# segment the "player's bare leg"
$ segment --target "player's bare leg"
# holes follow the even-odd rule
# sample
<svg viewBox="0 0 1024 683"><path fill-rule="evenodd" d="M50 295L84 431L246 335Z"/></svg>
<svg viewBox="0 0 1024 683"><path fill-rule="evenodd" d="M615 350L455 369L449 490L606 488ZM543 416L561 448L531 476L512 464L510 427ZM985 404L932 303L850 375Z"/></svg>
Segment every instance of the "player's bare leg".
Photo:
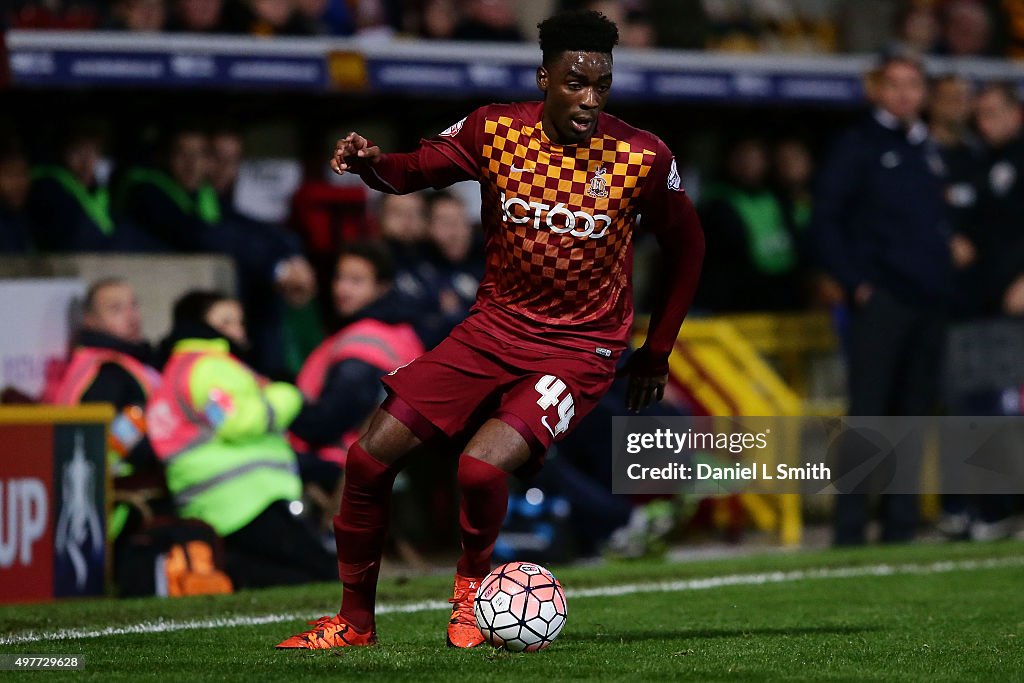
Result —
<svg viewBox="0 0 1024 683"><path fill-rule="evenodd" d="M465 648L477 646L483 642L483 636L476 624L473 608L475 595L480 581L490 572L490 557L507 510L508 492L506 476L528 462L531 453L529 445L520 433L506 423L492 418L483 425L470 441L460 459L458 467L458 480L462 495L460 514L463 554L458 563L455 576L453 596L450 601L453 607L447 631L448 646Z"/></svg>
<svg viewBox="0 0 1024 683"><path fill-rule="evenodd" d="M348 452L341 509L334 522L340 576L343 586L343 598L339 615L312 622L313 629L288 639L276 647L281 648L323 649L376 643L374 614L377 583L384 540L388 529L393 483L400 469L400 460L422 442L405 424L381 408L374 416L367 431Z"/></svg>

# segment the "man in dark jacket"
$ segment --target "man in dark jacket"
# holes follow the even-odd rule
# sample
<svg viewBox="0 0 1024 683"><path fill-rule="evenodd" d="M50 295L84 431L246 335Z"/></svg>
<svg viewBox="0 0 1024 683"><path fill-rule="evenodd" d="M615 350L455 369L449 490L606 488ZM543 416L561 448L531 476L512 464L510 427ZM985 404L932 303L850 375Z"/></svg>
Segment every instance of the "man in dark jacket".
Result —
<svg viewBox="0 0 1024 683"><path fill-rule="evenodd" d="M32 243L29 228L29 220L25 209L29 186L29 172L28 165L18 145L11 141L0 141L0 253L24 254L31 251Z"/></svg>
<svg viewBox="0 0 1024 683"><path fill-rule="evenodd" d="M109 251L115 246L116 228L111 212L108 189L99 179L97 171L102 151L102 137L99 130L83 125L70 130L61 147L58 163L34 168L32 185L29 197L29 209L36 245L44 252L90 252Z"/></svg>
<svg viewBox="0 0 1024 683"><path fill-rule="evenodd" d="M851 307L848 341L849 415L929 415L936 392L943 345L944 312L951 295L952 270L947 209L943 201L944 167L939 153L920 117L926 95L925 73L920 63L905 55L887 57L871 82L871 94L876 107L869 119L841 138L821 172L812 221L824 267L842 284ZM836 544L864 543L867 502L863 495L839 495L836 510ZM884 541L899 542L913 539L917 518L915 496L888 496L885 501Z"/></svg>
<svg viewBox="0 0 1024 683"><path fill-rule="evenodd" d="M977 246L979 254L978 268L983 312L993 314L1024 315L1024 227L1020 224L1024 211L1024 141L1022 135L1024 120L1015 85L996 83L984 88L977 99L977 125L986 147L978 181L979 195L975 217Z"/></svg>

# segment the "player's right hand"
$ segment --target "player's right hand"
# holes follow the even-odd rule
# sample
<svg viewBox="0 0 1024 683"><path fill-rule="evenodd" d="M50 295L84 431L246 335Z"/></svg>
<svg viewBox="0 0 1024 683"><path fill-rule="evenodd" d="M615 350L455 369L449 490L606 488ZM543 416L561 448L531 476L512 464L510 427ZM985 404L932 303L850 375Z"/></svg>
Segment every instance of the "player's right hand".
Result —
<svg viewBox="0 0 1024 683"><path fill-rule="evenodd" d="M330 162L332 170L339 175L344 175L350 168L352 157L372 164L380 157L381 153L379 146L371 146L368 140L355 132L351 132L345 137L337 141L333 157Z"/></svg>

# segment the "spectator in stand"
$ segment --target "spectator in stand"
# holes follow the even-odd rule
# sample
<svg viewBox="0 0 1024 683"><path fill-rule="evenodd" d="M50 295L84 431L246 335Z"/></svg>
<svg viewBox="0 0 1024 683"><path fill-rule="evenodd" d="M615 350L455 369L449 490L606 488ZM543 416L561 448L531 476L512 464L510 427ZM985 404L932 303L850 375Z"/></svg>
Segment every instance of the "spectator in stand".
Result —
<svg viewBox="0 0 1024 683"><path fill-rule="evenodd" d="M283 328L287 306L300 308L309 303L316 291L315 275L309 262L302 254L302 245L297 236L280 226L256 220L244 214L237 206L235 190L244 154L244 142L239 130L222 127L210 136L208 171L211 186L217 194L221 211L221 231L228 234L221 247L234 256L238 270L240 295L253 344L253 362L255 366L275 376L288 374L285 370Z"/></svg>
<svg viewBox="0 0 1024 683"><path fill-rule="evenodd" d="M396 269L395 286L403 295L426 304L429 298L428 290L424 282L430 275L424 272L425 264L425 251L427 239L427 220L426 201L422 192L403 195L383 195L379 198L378 211L380 234L394 258Z"/></svg>
<svg viewBox="0 0 1024 683"><path fill-rule="evenodd" d="M656 38L654 30L644 13L638 7L631 7L634 3L626 3L615 0L592 0L583 4L584 9L600 12L610 19L619 27L620 33L619 46L636 49L645 49L654 47Z"/></svg>
<svg viewBox="0 0 1024 683"><path fill-rule="evenodd" d="M996 22L997 27L1001 28L1003 34L1002 38L1006 45L1006 57L1017 60L1024 58L1024 0L994 0L1000 3L996 9L1002 12L1001 21Z"/></svg>
<svg viewBox="0 0 1024 683"><path fill-rule="evenodd" d="M698 295L701 305L715 311L787 310L800 305L798 282L799 252L778 199L769 188L768 152L762 140L748 137L734 142L727 155L727 177L725 181L707 188L702 196L701 217L707 241L707 256Z"/></svg>
<svg viewBox="0 0 1024 683"><path fill-rule="evenodd" d="M165 29L167 18L165 0L115 0L111 13L111 20L105 28L116 30L124 30L134 32L158 32Z"/></svg>
<svg viewBox="0 0 1024 683"><path fill-rule="evenodd" d="M982 311L989 314L1024 315L1024 232L1021 228L1021 218L1024 214L1024 141L1022 137L1023 118L1016 83L993 83L983 88L976 101L977 126L985 146L979 178L977 211L974 216L978 266L981 279Z"/></svg>
<svg viewBox="0 0 1024 683"><path fill-rule="evenodd" d="M308 27L297 14L292 0L246 0L231 5L225 22L237 32L266 37L278 35L304 35Z"/></svg>
<svg viewBox="0 0 1024 683"><path fill-rule="evenodd" d="M973 90L970 81L956 75L946 75L934 80L931 86L928 111L930 132L937 145L945 167L944 184L944 198L949 209L952 231L951 246L956 282L953 311L956 316L970 316L978 311L980 293L976 284L976 240L974 214L977 197L977 175L981 152L981 143L971 131L973 111Z"/></svg>
<svg viewBox="0 0 1024 683"><path fill-rule="evenodd" d="M813 208L812 182L814 173L814 162L806 143L797 138L784 138L775 144L773 151L773 176L776 195L789 233L794 236L802 268L798 283L803 297L814 307L831 308L841 305L844 299L842 288L834 278L816 268L810 267L815 261L809 226Z"/></svg>
<svg viewBox="0 0 1024 683"><path fill-rule="evenodd" d="M107 3L100 0L6 0L0 13L0 27L4 24L4 11L9 14L11 27L16 28L54 30L91 30L101 24L100 20L107 8Z"/></svg>
<svg viewBox="0 0 1024 683"><path fill-rule="evenodd" d="M165 465L167 482L181 516L206 521L224 540L228 572L236 586L245 588L329 580L337 576L337 563L294 511L302 492L296 459L283 434L302 407L301 393L291 384L267 382L238 358L239 343L246 341L239 303L216 292L193 291L179 299L174 308L174 327L164 346L171 351L160 388L151 395L147 411L151 417L150 436L155 451Z"/></svg>
<svg viewBox="0 0 1024 683"><path fill-rule="evenodd" d="M393 288L394 264L386 246L378 243L364 242L347 245L338 258L333 290L335 311L341 323L340 330L324 342L308 357L297 379L297 384L308 402L291 426L298 452L310 455L337 468L344 466L348 449L358 436L383 395L380 377L420 356L425 349L411 323L419 311ZM324 472L319 462L300 459L309 473ZM310 478L322 480L322 475L313 474ZM335 486L328 482L327 490Z"/></svg>
<svg viewBox="0 0 1024 683"><path fill-rule="evenodd" d="M115 199L115 211L149 237L148 248L155 251L179 251L184 252L221 251L214 247L214 238L209 228L220 222L221 214L217 193L208 182L208 142L205 132L199 127L183 126L169 135L164 141L157 168L132 168L125 173Z"/></svg>
<svg viewBox="0 0 1024 683"><path fill-rule="evenodd" d="M481 245L476 238L477 233L468 218L465 204L455 195L446 191L439 191L430 196L428 203L428 233L430 240L426 250L425 284L430 302L434 304L434 310L426 313L421 330L426 348L431 348L445 337L455 325L465 319L476 299L476 294L484 272L484 259Z"/></svg>
<svg viewBox="0 0 1024 683"><path fill-rule="evenodd" d="M465 0L463 16L456 27L454 35L455 40L498 42L522 42L524 38L517 25L515 12L509 0Z"/></svg>
<svg viewBox="0 0 1024 683"><path fill-rule="evenodd" d="M34 169L28 207L37 247L45 252L98 252L111 250L116 245L117 229L111 212L108 188L98 177L98 166L102 157L103 135L99 127L88 123L71 126L61 147L57 164L39 166Z"/></svg>
<svg viewBox="0 0 1024 683"><path fill-rule="evenodd" d="M656 43L659 47L694 50L703 50L708 47L710 40L711 22L703 2L691 2L681 3L676 0L648 0L646 4L656 36Z"/></svg>
<svg viewBox="0 0 1024 683"><path fill-rule="evenodd" d="M347 36L352 34L355 29L353 15L348 3L344 0L295 0L295 21L301 32L306 35L324 35Z"/></svg>
<svg viewBox="0 0 1024 683"><path fill-rule="evenodd" d="M937 149L920 117L927 93L924 66L907 53L886 55L873 76L871 94L876 107L869 119L841 137L820 173L811 221L823 265L842 285L851 309L846 351L849 388L849 414L856 416L904 415L915 416L931 414L938 391L945 327L945 312L950 300L952 285L949 223L943 196L942 164ZM836 497L835 542L840 546L866 543L867 496L861 492ZM914 539L918 515L916 495L884 496L884 542L905 542ZM843 445L840 475L862 463L851 442Z"/></svg>
<svg viewBox="0 0 1024 683"><path fill-rule="evenodd" d="M223 22L224 6L224 0L173 0L172 13L168 28L173 31L196 33L225 33L225 27Z"/></svg>
<svg viewBox="0 0 1024 683"><path fill-rule="evenodd" d="M897 38L905 49L921 54L927 54L935 51L940 43L942 29L935 6L931 3L912 2L906 5L898 17L897 30Z"/></svg>
<svg viewBox="0 0 1024 683"><path fill-rule="evenodd" d="M0 253L23 254L32 251L33 247L28 214L26 210L30 182L29 167L20 147L13 139L0 140Z"/></svg>
<svg viewBox="0 0 1024 683"><path fill-rule="evenodd" d="M942 32L943 38L938 50L939 54L955 57L987 56L992 54L992 19L987 8L977 0L952 0L942 9Z"/></svg>
<svg viewBox="0 0 1024 683"><path fill-rule="evenodd" d="M420 35L425 38L440 40L452 40L459 20L458 7L455 0L425 0L421 7L420 18Z"/></svg>

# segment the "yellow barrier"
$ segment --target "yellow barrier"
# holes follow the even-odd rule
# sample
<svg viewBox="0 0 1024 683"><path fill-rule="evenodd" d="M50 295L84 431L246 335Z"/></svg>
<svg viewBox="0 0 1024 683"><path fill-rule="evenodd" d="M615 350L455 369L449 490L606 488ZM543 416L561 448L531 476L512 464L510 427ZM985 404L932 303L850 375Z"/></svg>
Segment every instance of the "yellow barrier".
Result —
<svg viewBox="0 0 1024 683"><path fill-rule="evenodd" d="M728 319L689 319L682 329L669 363L671 376L712 415L733 416L800 416L803 412L803 402ZM742 504L757 527L775 533L783 545L794 546L801 542L802 524L800 495L767 495L747 493L741 495ZM751 316L746 320L760 324L762 340L772 339L769 329L779 330ZM779 446L784 450L788 444L785 440ZM637 341L641 343L643 333L639 333Z"/></svg>

